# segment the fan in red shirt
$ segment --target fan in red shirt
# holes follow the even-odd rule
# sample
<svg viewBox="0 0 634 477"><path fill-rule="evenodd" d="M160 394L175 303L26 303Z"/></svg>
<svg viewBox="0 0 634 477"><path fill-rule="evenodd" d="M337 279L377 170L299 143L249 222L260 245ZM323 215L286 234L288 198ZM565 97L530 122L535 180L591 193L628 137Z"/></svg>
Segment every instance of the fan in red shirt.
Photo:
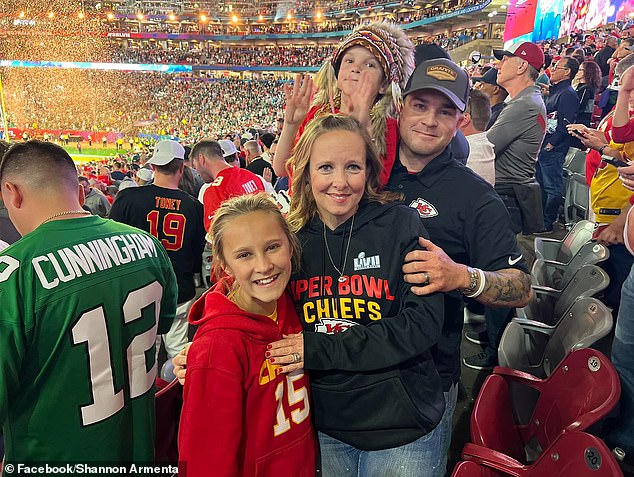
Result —
<svg viewBox="0 0 634 477"><path fill-rule="evenodd" d="M207 232L216 211L224 201L230 198L243 195L257 193L266 191L264 181L261 177L247 170L231 166L225 159L221 145L217 141L203 140L193 146L190 157L194 166L206 183L201 189L198 197L204 206L204 226Z"/></svg>

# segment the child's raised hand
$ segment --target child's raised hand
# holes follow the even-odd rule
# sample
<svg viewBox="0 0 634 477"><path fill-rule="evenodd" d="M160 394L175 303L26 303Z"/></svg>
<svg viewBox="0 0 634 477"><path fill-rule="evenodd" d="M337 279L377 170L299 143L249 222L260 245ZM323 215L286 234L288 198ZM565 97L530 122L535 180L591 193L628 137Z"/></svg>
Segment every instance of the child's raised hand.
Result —
<svg viewBox="0 0 634 477"><path fill-rule="evenodd" d="M369 128L370 126L370 111L374 104L376 97L379 92L369 79L367 71L362 71L359 76L358 88L354 92L348 100L348 114L358 120L364 127Z"/></svg>
<svg viewBox="0 0 634 477"><path fill-rule="evenodd" d="M265 356L271 364L282 366L278 369L280 373L288 373L304 367L304 348L303 333L297 333L299 334L284 335L283 339L269 344Z"/></svg>
<svg viewBox="0 0 634 477"><path fill-rule="evenodd" d="M312 78L307 75L296 74L294 84L286 84L284 88L286 107L284 120L285 124L294 125L301 123L308 113L314 90L314 84Z"/></svg>
<svg viewBox="0 0 634 477"><path fill-rule="evenodd" d="M631 66L624 72L621 78L620 94L628 94L634 91L634 66Z"/></svg>

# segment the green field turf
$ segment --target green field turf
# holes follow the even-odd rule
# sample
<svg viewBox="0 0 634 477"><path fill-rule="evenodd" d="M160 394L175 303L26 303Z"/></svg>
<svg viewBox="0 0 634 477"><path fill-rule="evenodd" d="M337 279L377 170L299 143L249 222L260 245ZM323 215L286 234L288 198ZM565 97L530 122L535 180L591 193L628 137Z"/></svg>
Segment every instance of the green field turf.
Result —
<svg viewBox="0 0 634 477"><path fill-rule="evenodd" d="M82 154L78 154L76 146L64 146L64 148L71 156L75 162L81 163L93 161L99 161L103 159L107 159L113 157L117 154L116 148L86 147L82 147Z"/></svg>

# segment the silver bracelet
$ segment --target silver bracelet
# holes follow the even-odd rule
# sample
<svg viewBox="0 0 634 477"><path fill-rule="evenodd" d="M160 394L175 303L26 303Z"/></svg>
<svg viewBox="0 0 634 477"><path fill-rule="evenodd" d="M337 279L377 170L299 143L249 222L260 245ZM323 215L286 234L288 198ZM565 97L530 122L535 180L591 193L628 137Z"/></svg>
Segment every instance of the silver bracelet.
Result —
<svg viewBox="0 0 634 477"><path fill-rule="evenodd" d="M486 282L485 274L484 273L481 269L475 267L475 271L478 273L479 277L479 284L478 288L474 293L470 294L465 294L466 297L471 298L475 298L482 294L485 288Z"/></svg>

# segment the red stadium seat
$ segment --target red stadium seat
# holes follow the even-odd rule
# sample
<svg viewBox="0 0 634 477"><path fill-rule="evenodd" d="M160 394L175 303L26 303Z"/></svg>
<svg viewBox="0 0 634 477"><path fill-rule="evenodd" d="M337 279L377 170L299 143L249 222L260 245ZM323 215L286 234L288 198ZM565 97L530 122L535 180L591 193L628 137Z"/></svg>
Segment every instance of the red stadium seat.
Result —
<svg viewBox="0 0 634 477"><path fill-rule="evenodd" d="M180 416L182 405L182 385L175 379L169 383L157 377L156 383L157 391L155 397L156 419L156 435L155 458L157 463L178 465L178 431Z"/></svg>
<svg viewBox="0 0 634 477"><path fill-rule="evenodd" d="M523 464L531 463L538 455L551 453L551 447L563 433L575 430L584 430L605 416L617 404L620 394L620 383L617 373L608 359L600 352L590 348L573 351L558 365L549 377L541 379L526 373L498 366L486 379L477 398L471 418L471 441L475 444L482 446ZM511 386L517 386L519 393L523 388L527 394L537 392L539 396L527 422L518 424L511 394Z"/></svg>
<svg viewBox="0 0 634 477"><path fill-rule="evenodd" d="M462 461L457 464L452 473L450 477L493 477L494 475L490 469L484 466L480 465L475 462L471 461Z"/></svg>
<svg viewBox="0 0 634 477"><path fill-rule="evenodd" d="M570 431L560 435L547 452L542 453L536 461L529 465L525 465L503 454L474 444L466 444L462 457L470 460L458 463L451 477L505 477L509 476L518 477L624 477L613 455L602 440L588 433L577 431Z"/></svg>

